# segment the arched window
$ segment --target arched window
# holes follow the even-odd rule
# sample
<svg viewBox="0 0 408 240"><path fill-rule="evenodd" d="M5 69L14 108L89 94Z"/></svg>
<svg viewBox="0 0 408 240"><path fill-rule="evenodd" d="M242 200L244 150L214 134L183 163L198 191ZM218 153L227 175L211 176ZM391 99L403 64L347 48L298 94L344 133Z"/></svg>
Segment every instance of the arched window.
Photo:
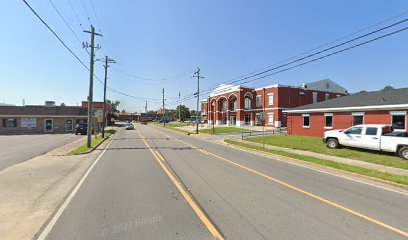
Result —
<svg viewBox="0 0 408 240"><path fill-rule="evenodd" d="M222 111L227 111L227 100L226 99L222 101Z"/></svg>
<svg viewBox="0 0 408 240"><path fill-rule="evenodd" d="M237 107L237 99L236 98L232 98L231 100L230 98L230 111L236 111Z"/></svg>
<svg viewBox="0 0 408 240"><path fill-rule="evenodd" d="M246 96L244 100L244 109L249 110L251 109L251 98L248 96Z"/></svg>

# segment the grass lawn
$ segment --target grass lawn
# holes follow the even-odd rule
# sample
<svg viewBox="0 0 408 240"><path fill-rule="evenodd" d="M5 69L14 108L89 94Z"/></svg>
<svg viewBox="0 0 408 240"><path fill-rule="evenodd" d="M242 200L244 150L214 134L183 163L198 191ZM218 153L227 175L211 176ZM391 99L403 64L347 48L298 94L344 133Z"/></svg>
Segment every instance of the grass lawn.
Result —
<svg viewBox="0 0 408 240"><path fill-rule="evenodd" d="M81 154L85 153L89 151L98 144L102 142L103 140L102 136L100 134L95 137L93 135L91 143L91 148L89 148L87 147L87 143L85 143L78 147L72 150L68 153L68 155L72 155ZM115 130L109 130L105 132L105 139L115 132Z"/></svg>
<svg viewBox="0 0 408 240"><path fill-rule="evenodd" d="M300 155L277 150L264 149L261 147L255 146L232 140L225 140L225 142L247 148L271 153L288 157L300 160L317 164L334 168L350 172L381 179L405 185L408 185L408 176L397 175L364 168L347 164L339 163L327 160L325 160L313 157Z"/></svg>
<svg viewBox="0 0 408 240"><path fill-rule="evenodd" d="M187 123L172 122L170 123L166 123L166 127L183 127L188 126ZM161 124L163 124L162 122Z"/></svg>
<svg viewBox="0 0 408 240"><path fill-rule="evenodd" d="M405 169L408 169L408 161L400 158L392 153L387 153L376 151L372 151L361 149L344 147L339 149L330 149L322 142L322 138L317 137L297 136L270 136L265 138L265 144L282 147L308 151L341 157L350 159L354 159L368 162L382 165ZM255 138L251 138L246 140L253 142L262 143L262 137Z"/></svg>
<svg viewBox="0 0 408 240"><path fill-rule="evenodd" d="M215 129L215 134L223 133L227 133L244 132L252 132L252 130L244 129L245 128L229 127L218 127L216 128ZM208 128L210 129L204 129L198 131L201 133L214 134L212 128Z"/></svg>

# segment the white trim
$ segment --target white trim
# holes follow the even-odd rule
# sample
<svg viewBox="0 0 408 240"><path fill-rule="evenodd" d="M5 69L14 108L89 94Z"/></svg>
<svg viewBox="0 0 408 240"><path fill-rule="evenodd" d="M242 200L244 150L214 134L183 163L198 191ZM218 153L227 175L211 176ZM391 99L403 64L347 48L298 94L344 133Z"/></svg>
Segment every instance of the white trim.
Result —
<svg viewBox="0 0 408 240"><path fill-rule="evenodd" d="M229 99L232 95L234 95L237 101L237 95L235 93L231 93L228 97L228 101Z"/></svg>
<svg viewBox="0 0 408 240"><path fill-rule="evenodd" d="M305 109L299 110L288 110L283 112L292 113L297 113L316 112L324 112L343 111L363 110L384 110L397 109L401 109L408 108L408 104L397 104L393 105L380 105L368 106L348 107L328 108Z"/></svg>
<svg viewBox="0 0 408 240"><path fill-rule="evenodd" d="M248 110L244 109L237 109L237 111L244 111L242 110L247 111L255 111L270 110L277 110L284 109L282 110L287 109L289 108L273 107L275 108L267 108L261 109L263 108L253 109Z"/></svg>
<svg viewBox="0 0 408 240"><path fill-rule="evenodd" d="M245 99L248 94L251 95L250 97L251 101L253 98L253 94L250 92L246 92L243 97Z"/></svg>
<svg viewBox="0 0 408 240"><path fill-rule="evenodd" d="M405 114L402 114L403 111L399 111L401 112L394 112L394 115L393 113L392 115L390 111L390 124L392 127L393 123L393 117L396 116L403 116L404 118L404 129L394 129L394 131L399 132L404 132L408 129L406 129L407 123L406 111Z"/></svg>
<svg viewBox="0 0 408 240"><path fill-rule="evenodd" d="M274 93L270 93L266 95L268 96L267 99L267 105L269 106L273 106L274 104ZM268 100L270 100L269 97L272 96L272 103Z"/></svg>
<svg viewBox="0 0 408 240"><path fill-rule="evenodd" d="M393 115L406 115L407 113L407 111L390 111L390 113L388 114Z"/></svg>
<svg viewBox="0 0 408 240"><path fill-rule="evenodd" d="M310 119L310 114L302 114L302 128L310 128L310 123L311 117ZM304 118L307 117L309 118L309 125L308 126L304 125Z"/></svg>
<svg viewBox="0 0 408 240"><path fill-rule="evenodd" d="M333 113L325 113L324 116L324 129L333 129L334 121ZM326 126L326 117L332 117L332 122L331 126ZM310 122L309 123L310 125Z"/></svg>
<svg viewBox="0 0 408 240"><path fill-rule="evenodd" d="M352 112L352 116L364 116L365 113L363 112Z"/></svg>

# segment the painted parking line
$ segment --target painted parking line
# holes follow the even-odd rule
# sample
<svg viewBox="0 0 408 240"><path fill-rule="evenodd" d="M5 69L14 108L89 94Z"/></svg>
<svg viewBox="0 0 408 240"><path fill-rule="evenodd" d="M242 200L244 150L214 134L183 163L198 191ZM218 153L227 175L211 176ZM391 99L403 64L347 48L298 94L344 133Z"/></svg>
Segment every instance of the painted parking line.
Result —
<svg viewBox="0 0 408 240"><path fill-rule="evenodd" d="M224 239L221 234L220 234L216 228L203 212L194 201L187 193L181 185L161 161L165 161L163 157L158 151L154 151L149 145L139 130L137 130L138 133L140 137L146 146L150 151L156 160L167 175L176 187L181 193L185 199L197 215L199 218L210 232L215 239L223 240Z"/></svg>
<svg viewBox="0 0 408 240"><path fill-rule="evenodd" d="M353 215L361 218L392 231L397 233L403 236L408 237L408 232L402 230L387 224L356 211L336 203L319 196L307 191L303 190L285 182L272 177L255 170L232 161L220 156L213 153L197 147L184 141L166 134L158 130L162 134L172 139L174 139L189 146L193 149L205 154L210 155L216 158L235 166L257 175L277 183L298 192L337 208L347 212Z"/></svg>

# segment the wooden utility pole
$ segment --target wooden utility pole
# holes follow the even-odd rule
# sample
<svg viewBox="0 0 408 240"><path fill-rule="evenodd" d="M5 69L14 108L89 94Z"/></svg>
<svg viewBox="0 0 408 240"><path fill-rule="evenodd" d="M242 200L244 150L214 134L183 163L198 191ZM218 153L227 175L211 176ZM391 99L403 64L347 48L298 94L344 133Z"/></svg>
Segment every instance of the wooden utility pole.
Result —
<svg viewBox="0 0 408 240"><path fill-rule="evenodd" d="M87 130L87 148L91 148L92 133L93 117L93 86L94 66L94 62L95 46L94 41L95 35L99 36L103 36L101 34L97 33L95 33L95 29L91 24L91 31L85 31L87 30L83 31L91 34L91 43L89 46L88 43L83 43L83 47L86 48L90 47L91 48L90 59L90 81L89 86L88 105L88 109ZM95 48L100 49L100 45Z"/></svg>
<svg viewBox="0 0 408 240"><path fill-rule="evenodd" d="M102 138L106 137L105 136L106 118L107 118L106 113L106 99L107 81L107 75L109 64L110 63L115 63L115 61L107 56L105 56L105 66L104 64L105 71L104 88L104 93L103 115L102 135Z"/></svg>
<svg viewBox="0 0 408 240"><path fill-rule="evenodd" d="M165 97L164 92L164 87L162 90L162 96L163 98L162 103L163 101L162 108L162 120L165 128L166 123L165 114L165 100L164 95Z"/></svg>
<svg viewBox="0 0 408 240"><path fill-rule="evenodd" d="M179 120L181 123L181 108L180 95L180 90L179 92Z"/></svg>
<svg viewBox="0 0 408 240"><path fill-rule="evenodd" d="M201 76L200 75L200 68L197 68L197 71L194 73L193 77L197 77L197 102L196 119L196 134L198 134L198 124L199 124L198 120L199 104L200 100L199 102L199 90L200 92L199 84L200 78L205 78Z"/></svg>

